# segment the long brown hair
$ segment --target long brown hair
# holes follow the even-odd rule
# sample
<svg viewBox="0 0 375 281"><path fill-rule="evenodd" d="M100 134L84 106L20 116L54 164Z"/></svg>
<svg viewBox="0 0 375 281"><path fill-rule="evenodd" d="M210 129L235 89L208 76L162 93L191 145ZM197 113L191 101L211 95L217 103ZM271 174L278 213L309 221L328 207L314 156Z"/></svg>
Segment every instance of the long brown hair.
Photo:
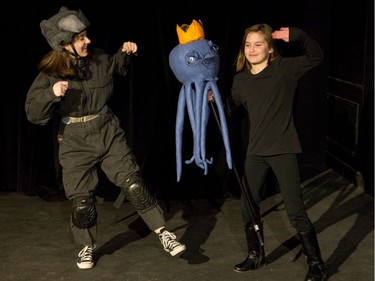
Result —
<svg viewBox="0 0 375 281"><path fill-rule="evenodd" d="M75 67L75 65L77 62L76 58L75 58L64 49L63 51L52 50L47 53L38 64L38 69L43 72L54 77L71 78L75 77L77 74ZM93 60L95 55L94 51L90 49L88 56L83 59L89 62ZM72 43L76 40L79 35L78 33L73 36Z"/></svg>
<svg viewBox="0 0 375 281"><path fill-rule="evenodd" d="M47 73L49 75L56 77L63 77L67 78L70 77L74 77L75 73L74 64L74 58L68 53L64 51L60 52L61 51L51 50L41 60L38 65L38 69L43 72Z"/></svg>
<svg viewBox="0 0 375 281"><path fill-rule="evenodd" d="M263 34L266 41L269 47L269 48L273 49L273 51L270 56L269 59L268 64L269 64L280 56L276 46L275 42L272 37L273 30L268 24L262 23L260 24L256 24L250 27L246 28L242 41L237 57L234 64L236 72L239 72L246 69L249 70L251 69L251 65L247 60L244 51L247 35L250 33L256 33L258 32Z"/></svg>

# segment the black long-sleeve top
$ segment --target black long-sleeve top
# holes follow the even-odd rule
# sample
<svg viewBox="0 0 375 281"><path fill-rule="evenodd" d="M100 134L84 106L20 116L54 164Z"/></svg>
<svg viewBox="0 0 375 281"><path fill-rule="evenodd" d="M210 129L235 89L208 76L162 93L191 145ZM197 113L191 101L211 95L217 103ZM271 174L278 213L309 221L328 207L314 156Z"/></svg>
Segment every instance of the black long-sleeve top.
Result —
<svg viewBox="0 0 375 281"><path fill-rule="evenodd" d="M293 101L299 79L309 70L321 63L323 59L323 53L317 42L306 33L300 29L291 27L289 30L289 41L298 41L305 50L305 54L300 56L292 57L281 57L274 61L258 74L252 74L249 70L245 70L236 74L233 80L231 92L231 96L235 105L243 105L247 111L250 123L249 132L249 137L247 149L247 155L253 154L254 155L266 156L289 153L299 153L302 151L293 120Z"/></svg>

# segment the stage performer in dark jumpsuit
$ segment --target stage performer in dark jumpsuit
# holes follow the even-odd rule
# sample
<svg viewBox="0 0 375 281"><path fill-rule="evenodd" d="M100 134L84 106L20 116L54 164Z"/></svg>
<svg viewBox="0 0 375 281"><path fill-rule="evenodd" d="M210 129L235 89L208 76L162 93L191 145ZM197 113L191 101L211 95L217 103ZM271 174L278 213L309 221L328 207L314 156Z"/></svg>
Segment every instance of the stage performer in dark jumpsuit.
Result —
<svg viewBox="0 0 375 281"><path fill-rule="evenodd" d="M88 269L94 266L94 252L97 234L97 213L95 203L95 193L98 183L97 167L101 168L111 182L120 187L128 200L134 207L150 229L158 234L165 251L174 256L185 250L185 246L177 241L175 235L167 230L162 209L144 181L139 167L126 140L125 134L118 119L106 104L113 93L113 74L124 76L127 74L132 54L136 53L138 48L134 42L125 42L115 55L109 55L100 49L89 48L90 41L87 31L89 21L80 10L71 10L62 6L57 14L40 23L41 31L51 47L51 51L44 56L39 64L39 73L28 91L25 106L27 118L32 124L45 125L56 113L62 118L58 135L59 147L59 161L62 167L63 183L66 197L72 201L71 228L75 241L84 246L78 255L77 266L81 269Z"/></svg>

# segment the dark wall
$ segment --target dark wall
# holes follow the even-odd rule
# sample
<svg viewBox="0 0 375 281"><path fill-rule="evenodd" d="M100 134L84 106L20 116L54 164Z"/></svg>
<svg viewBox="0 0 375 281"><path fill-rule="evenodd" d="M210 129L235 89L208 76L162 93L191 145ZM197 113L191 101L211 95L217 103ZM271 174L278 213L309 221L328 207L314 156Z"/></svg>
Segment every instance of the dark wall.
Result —
<svg viewBox="0 0 375 281"><path fill-rule="evenodd" d="M63 4L71 9L81 9L91 22L90 35L93 46L101 47L109 52L115 52L125 40L135 41L139 47L139 55L135 58L131 73L126 78L116 79L115 93L110 105L119 116L138 160L147 178L162 196L205 196L209 194L222 195L226 188L236 193L235 183L228 184L228 173L221 153L222 149L216 140L219 135L215 123L211 120L207 142L216 161L208 176L203 176L203 170L190 165L183 166L183 175L181 183L176 183L174 135L175 118L178 94L181 86L169 68L168 59L169 52L178 44L175 24L189 23L194 19L200 19L204 25L206 38L215 42L219 47L221 63L218 82L221 94L224 98L229 94L233 73L233 63L245 28L259 22L267 22L275 29L285 26L296 26L304 29L320 42L326 53L331 48L329 40L330 25L329 17L332 7L325 1L283 1L253 2L247 5L242 1L228 1L224 4L213 5L211 1L189 1L182 10L180 2L159 0L150 2L108 0L104 1L6 1L1 4L1 25L6 32L3 37L2 52L5 72L2 108L4 114L3 127L0 189L31 193L41 185L60 189L58 164L55 157L56 149L55 133L56 125L53 120L44 127L29 124L24 113L24 102L28 88L37 74L36 65L44 54L50 49L39 29L40 21L55 14ZM303 181L325 169L324 157L326 129L325 125L327 65L323 64L320 68L308 75L300 86L296 103L296 124L299 131L302 145L305 152L301 158L301 173ZM241 143L241 134L237 131L231 136L233 143ZM104 179L102 184L116 194L116 189ZM190 141L188 131L185 137L187 147ZM288 48L283 51L291 53L299 51Z"/></svg>
<svg viewBox="0 0 375 281"><path fill-rule="evenodd" d="M326 161L332 168L358 187L373 195L374 163L374 98L374 1L368 0L364 0L354 3L342 3L331 10L331 38L330 42L331 50L329 54L329 75L328 104L329 108L327 141L328 145ZM355 20L348 24L348 19L355 15Z"/></svg>

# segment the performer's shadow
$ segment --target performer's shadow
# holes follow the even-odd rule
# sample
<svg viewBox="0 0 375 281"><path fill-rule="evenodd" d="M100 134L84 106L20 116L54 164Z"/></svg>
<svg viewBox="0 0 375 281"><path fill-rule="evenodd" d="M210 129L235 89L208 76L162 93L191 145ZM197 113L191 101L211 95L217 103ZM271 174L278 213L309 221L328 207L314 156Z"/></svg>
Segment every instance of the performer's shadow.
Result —
<svg viewBox="0 0 375 281"><path fill-rule="evenodd" d="M373 229L373 220L374 216L373 203L373 199L365 193L361 193L357 195L353 195L353 191L359 191L356 187L343 181L341 187L339 182L333 182L341 180L334 177L332 178L325 178L320 182L315 182L309 186L304 187L303 194L307 211L313 206L324 200L327 196L334 197L333 201L327 209L314 223L317 234L330 227L335 227L335 224L349 217L356 216L356 220L353 224L342 237L331 256L327 258L325 254L324 242L320 241L322 256L326 263L328 269L326 280L339 271L340 266L354 253L360 243ZM292 236L271 252L266 258L267 263L270 264L292 250L300 244L296 236ZM300 249L293 261L297 260L302 253ZM343 233L333 232L339 237ZM280 201L277 205L283 204ZM268 210L267 213L273 210ZM337 193L337 195L332 194Z"/></svg>
<svg viewBox="0 0 375 281"><path fill-rule="evenodd" d="M129 244L136 241L146 237L151 233L147 226L144 222L140 217L136 217L134 221L133 221L128 225L129 231L123 232L115 236L95 250L95 264L99 261L102 256L106 255L110 255ZM137 212L134 212L115 222L116 223L134 216L138 216Z"/></svg>
<svg viewBox="0 0 375 281"><path fill-rule="evenodd" d="M213 200L203 200L185 201L185 206L183 209L182 218L186 220L187 223L184 235L180 239L181 243L186 244L186 250L181 256L182 259L187 260L188 264L201 264L209 261L209 257L205 253L203 246L209 237L217 222L216 216L220 210L224 200Z"/></svg>
<svg viewBox="0 0 375 281"><path fill-rule="evenodd" d="M217 222L216 215L220 210L223 203L222 199L218 200L210 199L202 199L200 200L193 200L177 201L159 200L159 203L164 210L164 216L167 223L168 230L175 232L181 229L185 230L183 236L177 239L182 243L186 245L186 249L180 256L181 259L187 260L188 264L199 264L209 261L209 257L204 254L204 250L202 246L208 239ZM121 233L113 237L104 244L95 250L95 260L96 264L104 255L110 255L129 244L144 238L148 236L151 232L147 226L141 218L136 212L129 212L129 208L125 208L127 213L113 223L116 224L125 221L135 216L135 219L128 226L129 230ZM177 226L173 225L168 222L174 216L182 212L182 218L188 222Z"/></svg>
<svg viewBox="0 0 375 281"><path fill-rule="evenodd" d="M172 217L178 212L182 212L181 216L186 222L184 234L178 241L186 245L186 249L180 258L185 260L190 264L201 264L209 261L210 258L207 256L203 247L215 227L217 223L217 219L216 215L220 212L225 200L222 192L222 178L212 171L209 175L204 175L201 170L195 166L187 165L184 171L181 182L174 185L165 195L164 205L166 218L168 219ZM173 198L171 201L169 198Z"/></svg>

